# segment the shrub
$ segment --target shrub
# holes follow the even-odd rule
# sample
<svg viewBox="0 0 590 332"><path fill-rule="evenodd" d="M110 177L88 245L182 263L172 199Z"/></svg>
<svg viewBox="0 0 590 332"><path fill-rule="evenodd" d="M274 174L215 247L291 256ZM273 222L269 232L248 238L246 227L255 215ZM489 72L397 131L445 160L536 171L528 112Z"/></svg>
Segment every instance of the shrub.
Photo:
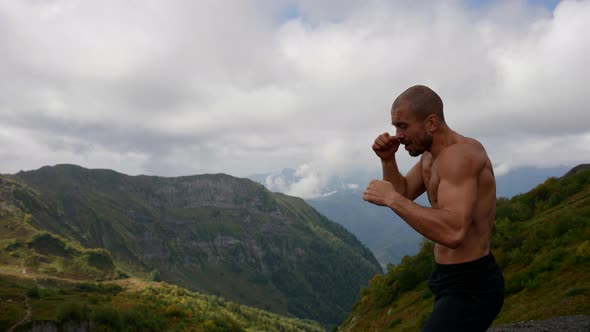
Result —
<svg viewBox="0 0 590 332"><path fill-rule="evenodd" d="M90 249L86 250L84 254L89 265L96 268L104 270L105 269L112 269L113 265L112 258L110 254L107 250L100 248Z"/></svg>
<svg viewBox="0 0 590 332"><path fill-rule="evenodd" d="M129 278L129 275L125 272L122 270L118 268L116 268L113 277L113 279L116 280Z"/></svg>
<svg viewBox="0 0 590 332"><path fill-rule="evenodd" d="M78 321L87 320L90 316L90 311L87 305L81 305L77 303L63 303L58 307L57 314L57 322L74 321Z"/></svg>
<svg viewBox="0 0 590 332"><path fill-rule="evenodd" d="M167 321L163 315L159 312L155 311L143 304L137 304L128 311L122 313L122 317L123 325L130 330L145 331L165 331L167 326Z"/></svg>
<svg viewBox="0 0 590 332"><path fill-rule="evenodd" d="M590 241L586 240L578 246L576 252L576 256L584 258L589 258L590 256Z"/></svg>
<svg viewBox="0 0 590 332"><path fill-rule="evenodd" d="M402 292L408 291L416 288L420 283L424 282L432 271L434 266L434 262L432 253L433 249L433 243L426 241L422 243L421 251L414 257L407 256L403 258L401 263L397 266L388 265L388 272L384 275L377 275L370 280L368 289L360 291L363 297L368 296L373 306L377 308L385 307L395 301Z"/></svg>
<svg viewBox="0 0 590 332"><path fill-rule="evenodd" d="M76 285L74 289L78 291L86 292L90 292L94 293L94 292L110 294L114 295L122 291L124 289L120 286L115 284L106 284L86 283L81 283Z"/></svg>
<svg viewBox="0 0 590 332"><path fill-rule="evenodd" d="M32 248L36 251L43 254L51 254L60 256L64 256L69 255L65 248L67 242L60 237L45 231L41 231L34 234L31 239L27 244L30 248Z"/></svg>
<svg viewBox="0 0 590 332"><path fill-rule="evenodd" d="M428 299L432 297L433 295L433 293L429 290L431 289L426 289L422 292L421 297L423 299Z"/></svg>
<svg viewBox="0 0 590 332"><path fill-rule="evenodd" d="M402 319L400 318L396 318L398 319L393 320L388 326L389 329L393 328L398 325L402 322Z"/></svg>
<svg viewBox="0 0 590 332"><path fill-rule="evenodd" d="M155 269L151 271L148 277L148 280L158 282L162 281L161 278L160 273L158 269Z"/></svg>
<svg viewBox="0 0 590 332"><path fill-rule="evenodd" d="M572 288L567 291L566 291L565 295L568 297L579 295L587 294L589 289L590 288L584 287L574 287L576 288Z"/></svg>
<svg viewBox="0 0 590 332"><path fill-rule="evenodd" d="M171 317L179 317L183 316L183 312L181 309L181 308L174 304L170 304L167 308L166 306L165 312L166 316Z"/></svg>
<svg viewBox="0 0 590 332"><path fill-rule="evenodd" d="M12 242L5 246L5 250L8 251L13 251L23 246L22 245L18 240L16 240L12 241Z"/></svg>
<svg viewBox="0 0 590 332"><path fill-rule="evenodd" d="M121 316L117 310L113 308L109 307L99 307L94 309L93 316L94 321L99 325L111 327L115 330L121 330L123 326L123 321Z"/></svg>
<svg viewBox="0 0 590 332"><path fill-rule="evenodd" d="M37 300L40 296L39 288L36 286L27 291L27 296L31 298L36 298Z"/></svg>

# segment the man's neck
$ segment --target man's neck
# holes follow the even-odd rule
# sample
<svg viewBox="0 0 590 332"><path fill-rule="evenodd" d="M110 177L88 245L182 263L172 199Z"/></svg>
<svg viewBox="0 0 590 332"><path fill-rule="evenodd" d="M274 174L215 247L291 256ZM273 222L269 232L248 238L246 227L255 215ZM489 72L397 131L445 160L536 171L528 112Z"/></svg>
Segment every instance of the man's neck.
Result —
<svg viewBox="0 0 590 332"><path fill-rule="evenodd" d="M432 145L429 151L431 154L434 161L438 156L445 148L449 146L457 143L459 139L459 135L448 127L447 126L441 127L433 134L433 138Z"/></svg>

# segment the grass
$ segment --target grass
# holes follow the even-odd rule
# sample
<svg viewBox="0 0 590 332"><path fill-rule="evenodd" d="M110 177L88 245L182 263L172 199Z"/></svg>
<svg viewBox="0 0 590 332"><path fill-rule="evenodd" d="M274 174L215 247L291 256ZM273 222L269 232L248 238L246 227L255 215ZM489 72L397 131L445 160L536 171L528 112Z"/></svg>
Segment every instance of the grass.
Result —
<svg viewBox="0 0 590 332"><path fill-rule="evenodd" d="M501 202L500 216L496 224L492 240L492 249L502 269L506 282L506 292L504 305L493 325L503 324L529 320L542 320L554 317L590 314L590 241L586 240L590 237L590 187L586 186L579 191L562 197L557 206L549 204L534 192ZM388 280L389 274L379 279L374 278L364 293L366 297L356 304L351 314L341 327L340 331L406 331L418 330L430 312L433 300L424 284L419 285L409 292L402 293L399 298L383 308L374 305L378 295L386 293L402 280L398 278L385 283L373 282L377 280ZM523 203L534 205L532 217L525 219L516 218L523 208ZM550 198L553 192L561 193L563 186L558 182L547 182L546 187ZM543 192L543 186L535 192Z"/></svg>
<svg viewBox="0 0 590 332"><path fill-rule="evenodd" d="M528 320L541 320L561 316L590 314L590 267L586 265L581 269L566 269L555 271L544 280L539 282L538 288L530 290L526 288L516 294L506 297L503 308L493 325L496 325ZM419 330L423 321L431 311L433 298L424 295L429 292L424 284L418 287L413 291L405 293L391 306L376 310L360 313L356 319L356 324L347 323L342 331L355 331L359 330L374 331L414 331Z"/></svg>
<svg viewBox="0 0 590 332"><path fill-rule="evenodd" d="M25 311L24 301L26 294L31 295L30 302L33 321L53 321L57 325L70 320L80 321L91 320L97 324L99 330L119 330L124 326L131 329L146 330L154 330L169 329L203 331L323 331L322 327L315 322L291 318L226 301L222 297L205 295L164 283L147 282L136 278L132 278L98 283L61 278L57 278L35 274L23 275L7 266L0 266L0 330L6 330L24 317Z"/></svg>
<svg viewBox="0 0 590 332"><path fill-rule="evenodd" d="M557 271L552 275L536 289L532 290L526 289L505 299L505 303L499 317L496 319L495 324L509 323L526 320L534 320L547 319L552 317L585 314L590 313L590 296L586 293L582 292L571 294L571 289L586 289L590 282L590 269L587 265L582 271L575 271L567 270ZM535 303L534 307L531 303Z"/></svg>
<svg viewBox="0 0 590 332"><path fill-rule="evenodd" d="M26 288L17 284L12 281L12 278L0 275L0 330L5 330L7 329L22 318L25 313L24 304Z"/></svg>

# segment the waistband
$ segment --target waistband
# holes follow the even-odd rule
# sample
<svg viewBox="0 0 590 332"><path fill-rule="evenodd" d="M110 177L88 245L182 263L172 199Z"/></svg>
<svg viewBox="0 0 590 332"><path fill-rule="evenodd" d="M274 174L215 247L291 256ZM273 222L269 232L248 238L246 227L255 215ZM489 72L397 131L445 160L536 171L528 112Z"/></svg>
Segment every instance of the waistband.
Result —
<svg viewBox="0 0 590 332"><path fill-rule="evenodd" d="M450 264L443 264L435 263L436 269L440 271L449 272L469 270L477 269L483 267L492 265L496 263L495 258L490 251L488 254L484 256L473 261L466 262L462 263Z"/></svg>
<svg viewBox="0 0 590 332"><path fill-rule="evenodd" d="M484 294L496 292L503 295L504 282L501 271L493 256L490 252L489 254L473 261L455 264L440 264L436 263L436 268L430 276L427 282L430 288L437 298L444 294L460 293L469 294Z"/></svg>

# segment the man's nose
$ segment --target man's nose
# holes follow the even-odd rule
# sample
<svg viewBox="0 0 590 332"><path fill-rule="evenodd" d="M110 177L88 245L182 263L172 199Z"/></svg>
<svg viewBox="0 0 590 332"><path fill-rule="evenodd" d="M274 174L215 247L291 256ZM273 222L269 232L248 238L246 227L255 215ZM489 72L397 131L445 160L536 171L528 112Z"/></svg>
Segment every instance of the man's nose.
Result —
<svg viewBox="0 0 590 332"><path fill-rule="evenodd" d="M399 128L396 128L396 131L395 136L399 139L403 138L404 136L405 138L405 134L402 132L404 131Z"/></svg>

